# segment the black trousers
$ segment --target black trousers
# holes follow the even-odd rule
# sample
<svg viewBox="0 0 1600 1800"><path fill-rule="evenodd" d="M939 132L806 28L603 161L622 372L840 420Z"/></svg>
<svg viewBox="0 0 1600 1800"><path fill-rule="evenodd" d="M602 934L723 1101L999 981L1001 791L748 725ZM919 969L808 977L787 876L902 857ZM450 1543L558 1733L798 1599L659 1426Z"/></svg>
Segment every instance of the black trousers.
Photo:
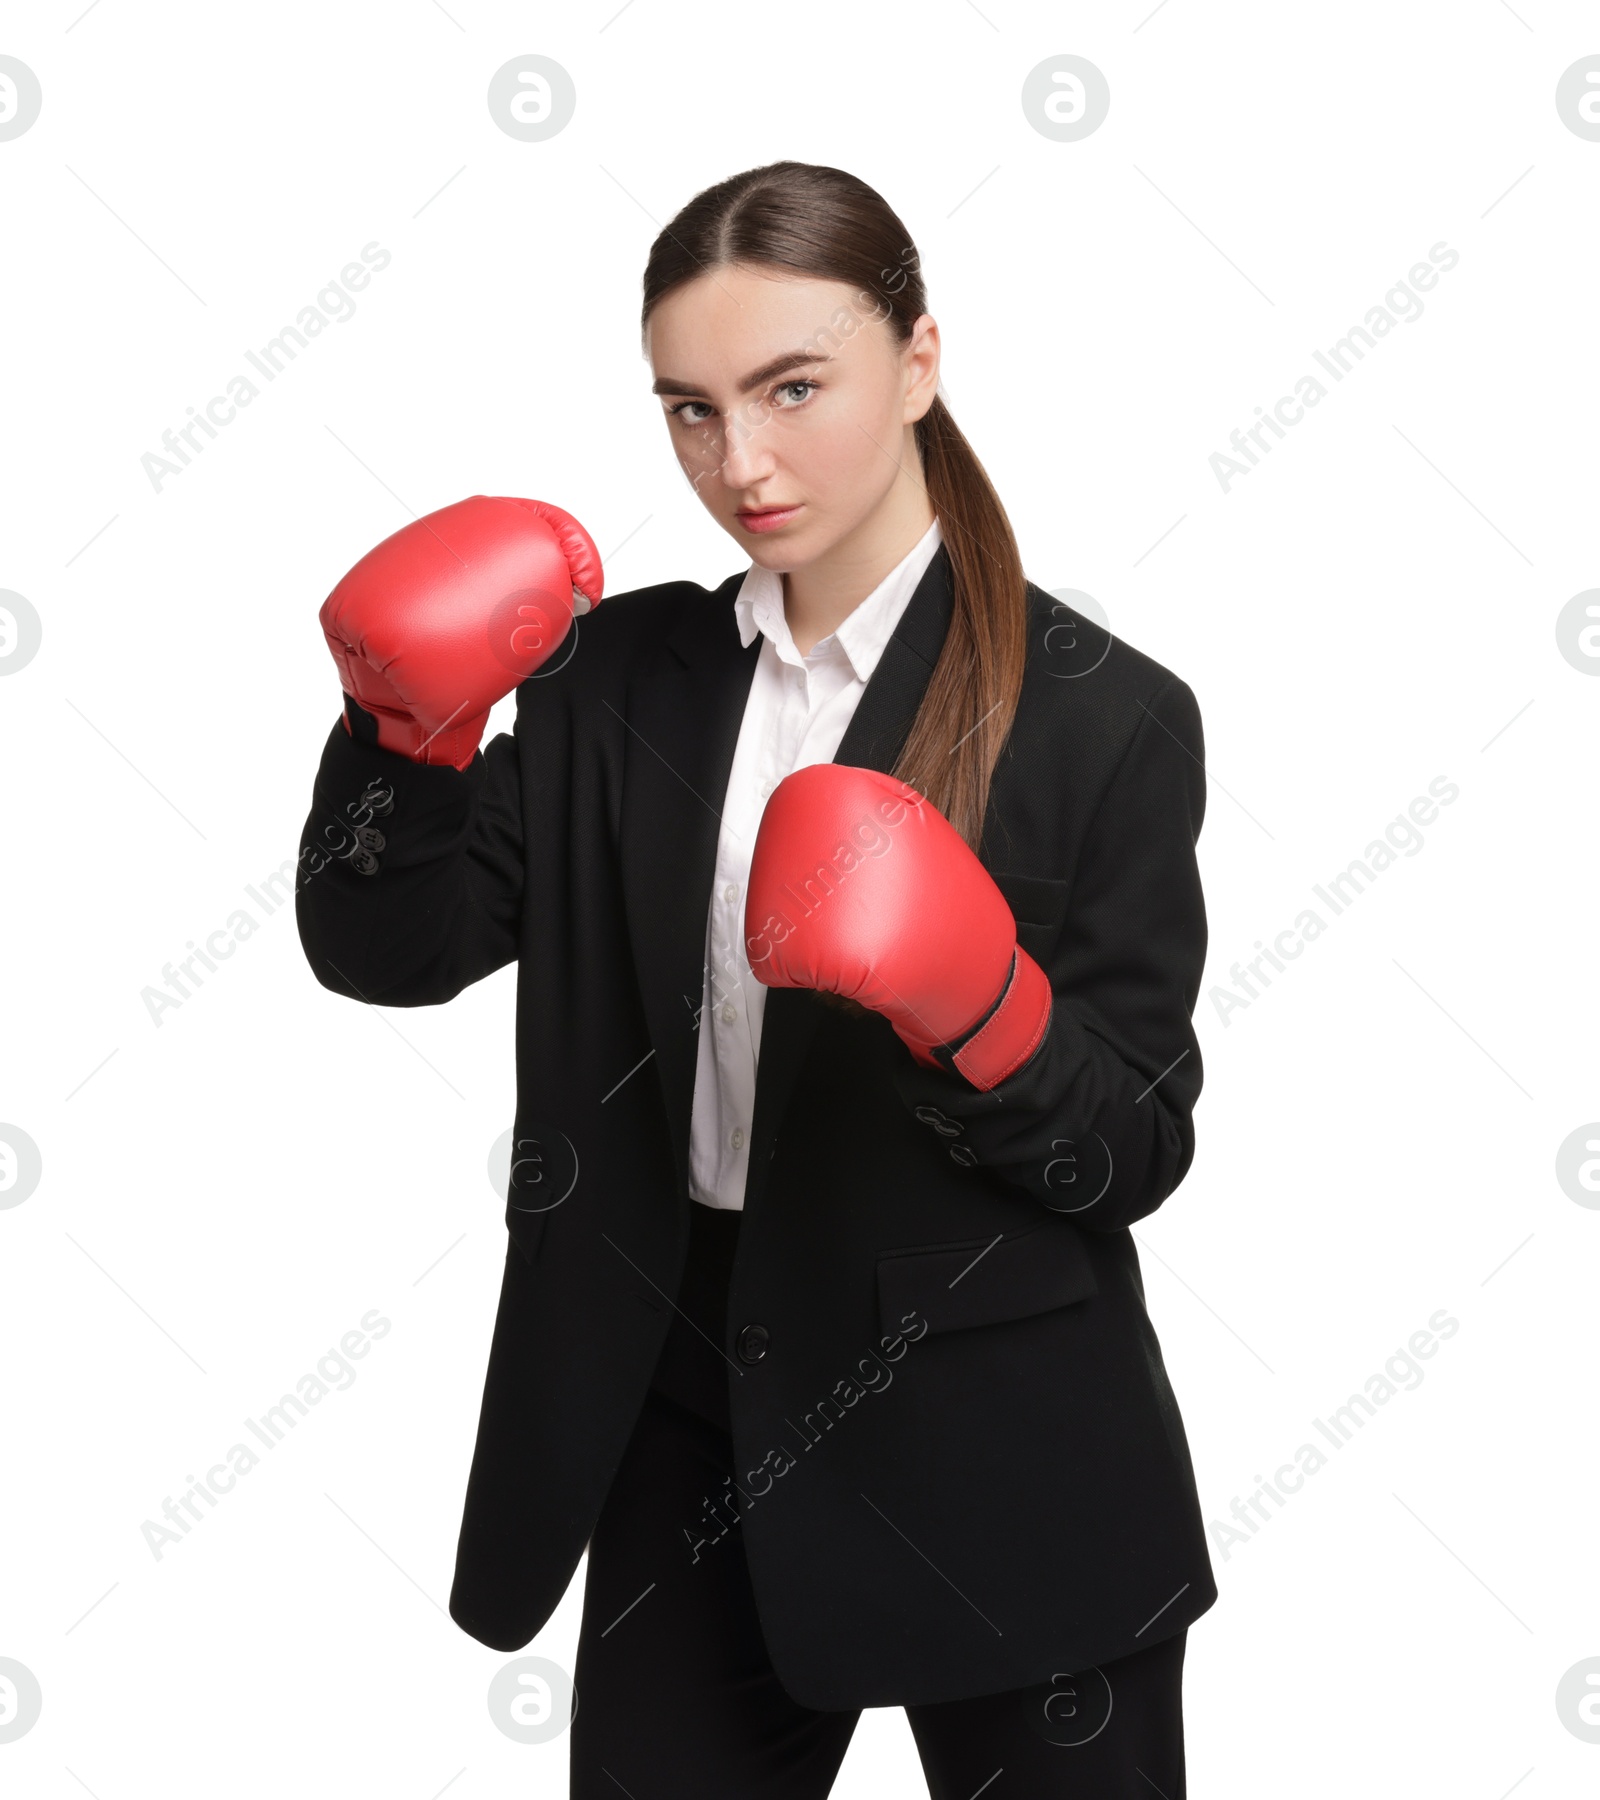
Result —
<svg viewBox="0 0 1600 1800"><path fill-rule="evenodd" d="M694 1204L691 1246L676 1315L644 1405L589 1545L570 1740L570 1794L580 1800L812 1800L830 1793L860 1711L819 1711L797 1704L782 1687L766 1654L737 1522L719 1541L694 1547L684 1529L702 1520L704 1496L719 1493L733 1468L723 1356L727 1282L741 1215ZM1185 1632L1133 1654L1029 1689L905 1709L933 1800L1043 1800L1183 1800L1185 1789L1181 1688Z"/></svg>

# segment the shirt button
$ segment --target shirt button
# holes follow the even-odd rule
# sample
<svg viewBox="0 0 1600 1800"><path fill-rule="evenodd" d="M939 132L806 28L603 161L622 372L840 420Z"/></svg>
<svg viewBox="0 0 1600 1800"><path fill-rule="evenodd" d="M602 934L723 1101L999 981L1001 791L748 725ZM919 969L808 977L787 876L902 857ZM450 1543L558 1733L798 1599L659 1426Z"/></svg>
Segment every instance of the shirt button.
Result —
<svg viewBox="0 0 1600 1800"><path fill-rule="evenodd" d="M741 1360L747 1363L756 1363L765 1356L769 1342L769 1331L763 1324L753 1322L744 1326L737 1335L736 1348Z"/></svg>
<svg viewBox="0 0 1600 1800"><path fill-rule="evenodd" d="M724 889L724 900L730 904L736 901L739 895L739 884L729 882Z"/></svg>
<svg viewBox="0 0 1600 1800"><path fill-rule="evenodd" d="M731 1147L736 1150L742 1148L745 1140L743 1128L735 1128L730 1135Z"/></svg>
<svg viewBox="0 0 1600 1800"><path fill-rule="evenodd" d="M737 1014L735 1009L731 1003L723 1006L721 1016L724 1023L731 1024L736 1021Z"/></svg>

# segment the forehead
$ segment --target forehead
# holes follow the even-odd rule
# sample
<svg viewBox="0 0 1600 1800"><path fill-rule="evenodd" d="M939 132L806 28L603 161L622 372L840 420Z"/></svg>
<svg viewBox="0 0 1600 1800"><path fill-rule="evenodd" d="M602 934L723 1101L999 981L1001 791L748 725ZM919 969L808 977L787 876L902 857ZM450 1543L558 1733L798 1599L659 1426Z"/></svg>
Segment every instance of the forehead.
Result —
<svg viewBox="0 0 1600 1800"><path fill-rule="evenodd" d="M673 291L656 306L646 328L644 349L655 373L704 384L732 384L773 357L804 349L820 357L842 357L870 334L865 328L874 319L874 300L847 283L763 269L724 266L700 276Z"/></svg>

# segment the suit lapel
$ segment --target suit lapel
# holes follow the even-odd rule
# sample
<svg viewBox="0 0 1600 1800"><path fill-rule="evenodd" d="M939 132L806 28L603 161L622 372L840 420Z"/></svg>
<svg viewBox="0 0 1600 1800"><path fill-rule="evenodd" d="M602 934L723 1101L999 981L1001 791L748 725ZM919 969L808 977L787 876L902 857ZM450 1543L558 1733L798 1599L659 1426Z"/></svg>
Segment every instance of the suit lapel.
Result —
<svg viewBox="0 0 1600 1800"><path fill-rule="evenodd" d="M903 747L943 645L953 606L948 554L942 543L920 581L860 698L832 761L888 773ZM822 1004L808 988L773 988L766 993L744 1204L750 1211L763 1191L778 1129L822 1012Z"/></svg>
<svg viewBox="0 0 1600 1800"><path fill-rule="evenodd" d="M741 645L733 607L743 576L723 583L707 601L690 604L630 689L621 845L625 907L645 1013L666 1106L681 1188L686 1189L708 906L727 783L762 639ZM863 692L833 761L888 772L902 748L944 641L953 603L947 550L939 547ZM747 1209L762 1188L776 1132L820 1015L820 1004L807 989L770 989L764 1012L745 1201Z"/></svg>
<svg viewBox="0 0 1600 1800"><path fill-rule="evenodd" d="M625 776L620 829L624 900L643 1006L664 1097L681 1189L687 1187L690 1122L698 1043L697 1024L704 988L707 914L728 777L762 640L741 645L734 608L742 574L723 583L708 599L692 601L661 642L650 665L634 678L628 695Z"/></svg>

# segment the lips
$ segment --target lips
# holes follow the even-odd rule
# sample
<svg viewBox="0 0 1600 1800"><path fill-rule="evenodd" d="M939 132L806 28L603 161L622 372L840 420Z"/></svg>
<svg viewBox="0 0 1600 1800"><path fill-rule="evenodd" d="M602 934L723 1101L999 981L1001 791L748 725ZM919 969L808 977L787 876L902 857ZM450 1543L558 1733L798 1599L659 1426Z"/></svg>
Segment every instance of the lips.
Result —
<svg viewBox="0 0 1600 1800"><path fill-rule="evenodd" d="M801 509L797 504L790 506L772 507L752 509L740 509L736 516L746 529L759 532L769 531L778 528L796 516Z"/></svg>

